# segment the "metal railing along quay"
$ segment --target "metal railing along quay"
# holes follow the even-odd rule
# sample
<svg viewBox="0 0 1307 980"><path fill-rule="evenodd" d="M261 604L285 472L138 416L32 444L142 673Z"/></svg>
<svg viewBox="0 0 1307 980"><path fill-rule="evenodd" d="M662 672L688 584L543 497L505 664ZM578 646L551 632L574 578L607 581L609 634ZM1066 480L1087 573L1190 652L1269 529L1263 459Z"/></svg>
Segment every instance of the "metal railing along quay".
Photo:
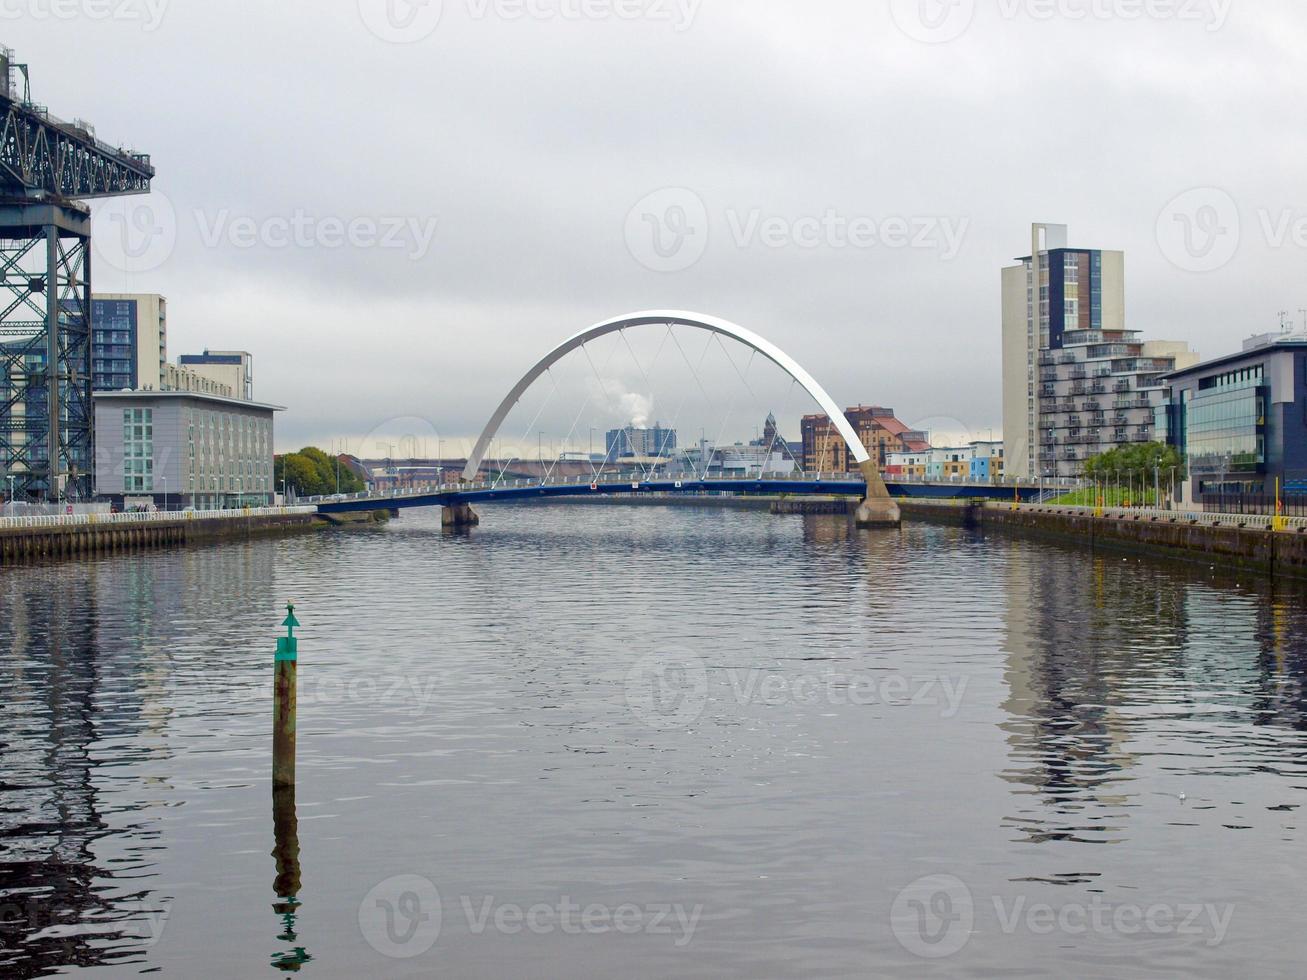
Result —
<svg viewBox="0 0 1307 980"><path fill-rule="evenodd" d="M1048 504L1019 504L990 503L995 507L1014 507L1028 512L1082 516L1095 516L1112 520L1179 524L1264 530L1280 530L1307 534L1307 517L1280 517L1265 515L1186 510L1173 510L1145 507L1136 508L1079 506Z"/></svg>
<svg viewBox="0 0 1307 980"><path fill-rule="evenodd" d="M102 526L169 524L184 521L219 519L233 519L316 514L317 506L296 506L226 510L131 512L104 514L45 515L0 517L0 529L50 528L93 525Z"/></svg>

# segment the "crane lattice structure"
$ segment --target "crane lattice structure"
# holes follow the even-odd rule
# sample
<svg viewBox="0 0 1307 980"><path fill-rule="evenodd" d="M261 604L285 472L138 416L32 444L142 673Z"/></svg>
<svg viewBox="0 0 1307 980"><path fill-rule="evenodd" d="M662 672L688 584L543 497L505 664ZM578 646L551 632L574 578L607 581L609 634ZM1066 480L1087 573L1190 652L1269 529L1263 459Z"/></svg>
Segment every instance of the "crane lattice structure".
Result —
<svg viewBox="0 0 1307 980"><path fill-rule="evenodd" d="M83 121L65 122L32 101L27 65L15 63L11 50L0 47L0 260L0 480L18 496L50 500L90 496L94 458L94 420L92 398L91 220L84 199L148 193L155 172L148 156L112 146L96 138L93 127Z"/></svg>

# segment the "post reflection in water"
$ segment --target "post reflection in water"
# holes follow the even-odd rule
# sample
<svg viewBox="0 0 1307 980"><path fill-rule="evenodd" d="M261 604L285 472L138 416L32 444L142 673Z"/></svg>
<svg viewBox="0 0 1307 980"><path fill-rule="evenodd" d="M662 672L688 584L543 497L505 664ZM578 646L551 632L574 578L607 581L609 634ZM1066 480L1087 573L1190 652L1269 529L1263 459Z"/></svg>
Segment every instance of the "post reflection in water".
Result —
<svg viewBox="0 0 1307 980"><path fill-rule="evenodd" d="M280 920L281 931L276 938L292 947L275 953L272 960L272 967L287 972L296 972L312 958L303 946L298 945L297 918L301 904L298 897L301 885L298 832L294 786L273 788L274 857L276 869L273 888L277 901L271 906Z"/></svg>

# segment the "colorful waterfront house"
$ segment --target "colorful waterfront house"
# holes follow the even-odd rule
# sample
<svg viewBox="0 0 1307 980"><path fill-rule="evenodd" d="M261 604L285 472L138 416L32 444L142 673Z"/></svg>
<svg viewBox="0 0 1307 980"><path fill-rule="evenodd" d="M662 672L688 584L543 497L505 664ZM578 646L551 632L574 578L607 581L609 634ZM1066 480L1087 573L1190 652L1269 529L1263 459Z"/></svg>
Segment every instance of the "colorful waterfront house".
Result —
<svg viewBox="0 0 1307 980"><path fill-rule="evenodd" d="M1004 468L1004 443L1000 441L976 441L971 443L972 457L970 463L969 478L976 482L998 482L1002 480Z"/></svg>
<svg viewBox="0 0 1307 980"><path fill-rule="evenodd" d="M926 470L926 479L950 481L968 477L970 473L972 454L971 446L965 447L935 447L930 450Z"/></svg>

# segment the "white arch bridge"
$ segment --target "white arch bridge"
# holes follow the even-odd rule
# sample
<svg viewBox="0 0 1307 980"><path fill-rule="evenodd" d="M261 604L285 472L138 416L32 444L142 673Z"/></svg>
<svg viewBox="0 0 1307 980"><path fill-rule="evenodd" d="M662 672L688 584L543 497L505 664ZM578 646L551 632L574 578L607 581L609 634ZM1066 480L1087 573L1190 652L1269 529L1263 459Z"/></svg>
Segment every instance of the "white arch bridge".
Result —
<svg viewBox="0 0 1307 980"><path fill-rule="evenodd" d="M650 311L609 319L571 336L543 356L517 382L496 409L478 439L464 469L461 482L424 491L370 494L316 500L320 513L345 513L376 509L442 506L446 526L472 525L478 521L471 505L584 495L721 492L755 494L809 494L854 496L862 499L856 519L864 525L897 525L900 511L877 468L837 403L796 360L756 333L721 318L680 311ZM734 339L776 365L806 391L828 417L860 469L860 474L797 474L791 477L736 479L710 478L704 475L688 479L651 478L643 473L614 474L596 470L588 477L477 481L488 452L506 419L531 386L563 357L606 335L647 326L686 326ZM994 496L999 487L971 495Z"/></svg>

